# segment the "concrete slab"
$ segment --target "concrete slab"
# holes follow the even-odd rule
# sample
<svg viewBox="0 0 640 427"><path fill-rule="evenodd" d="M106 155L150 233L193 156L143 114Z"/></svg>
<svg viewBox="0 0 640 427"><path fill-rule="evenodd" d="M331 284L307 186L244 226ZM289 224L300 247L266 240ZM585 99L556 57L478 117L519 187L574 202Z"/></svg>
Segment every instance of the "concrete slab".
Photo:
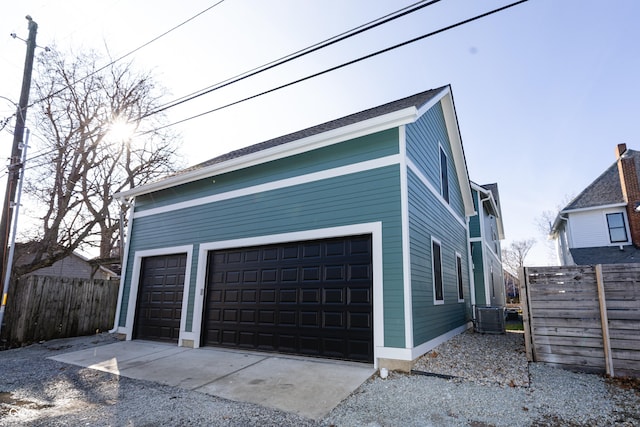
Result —
<svg viewBox="0 0 640 427"><path fill-rule="evenodd" d="M51 359L67 363L90 368L120 375L123 368L139 365L145 365L154 360L174 356L186 350L186 348L158 343L154 343L141 341L120 342L64 354L52 357Z"/></svg>
<svg viewBox="0 0 640 427"><path fill-rule="evenodd" d="M192 390L232 400L248 402L297 414L312 419L320 419L357 388L375 372L373 365L329 360L212 348L193 349L166 344L141 341L124 341L116 343L54 356L50 359L133 378L151 381Z"/></svg>
<svg viewBox="0 0 640 427"><path fill-rule="evenodd" d="M296 414L313 419L320 419L347 397L374 373L373 367L361 364L298 358L270 357L246 368L197 389L202 392L236 401L246 401Z"/></svg>

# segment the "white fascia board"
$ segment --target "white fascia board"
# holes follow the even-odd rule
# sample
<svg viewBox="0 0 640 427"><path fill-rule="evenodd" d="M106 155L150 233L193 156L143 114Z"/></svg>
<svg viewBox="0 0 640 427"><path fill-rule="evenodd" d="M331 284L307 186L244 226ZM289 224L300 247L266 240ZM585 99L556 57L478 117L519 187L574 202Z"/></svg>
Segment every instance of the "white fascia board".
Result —
<svg viewBox="0 0 640 427"><path fill-rule="evenodd" d="M409 107L404 109L328 131L252 153L179 175L169 177L164 179L115 194L114 197L118 199L124 199L169 188L225 173L292 156L345 141L396 127L413 122L418 118L416 107Z"/></svg>
<svg viewBox="0 0 640 427"><path fill-rule="evenodd" d="M574 209L563 210L559 213L562 214L573 213L580 212L584 212L598 210L602 210L611 208L622 207L626 207L627 203L622 202L620 203L605 205L603 205L590 207Z"/></svg>
<svg viewBox="0 0 640 427"><path fill-rule="evenodd" d="M460 134L456 112L450 87L443 90L440 100L442 100L442 107L446 123L448 136L450 141L457 173L458 180L460 184L465 211L465 216L472 216L476 214L473 203L469 177Z"/></svg>
<svg viewBox="0 0 640 427"><path fill-rule="evenodd" d="M471 187L477 191L486 195L493 211L496 217L496 222L498 229L498 236L500 240L505 240L504 228L501 210L496 201L494 197L492 192L471 181ZM479 202L482 202L483 198L481 197Z"/></svg>

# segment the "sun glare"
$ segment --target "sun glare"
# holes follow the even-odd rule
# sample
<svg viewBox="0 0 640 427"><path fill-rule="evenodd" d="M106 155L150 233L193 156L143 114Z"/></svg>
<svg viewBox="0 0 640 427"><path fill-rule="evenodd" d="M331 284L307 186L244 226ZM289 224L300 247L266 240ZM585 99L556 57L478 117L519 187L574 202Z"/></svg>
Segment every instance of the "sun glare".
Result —
<svg viewBox="0 0 640 427"><path fill-rule="evenodd" d="M119 118L113 121L109 127L108 138L114 142L120 142L129 140L133 136L135 129L135 125L123 119Z"/></svg>

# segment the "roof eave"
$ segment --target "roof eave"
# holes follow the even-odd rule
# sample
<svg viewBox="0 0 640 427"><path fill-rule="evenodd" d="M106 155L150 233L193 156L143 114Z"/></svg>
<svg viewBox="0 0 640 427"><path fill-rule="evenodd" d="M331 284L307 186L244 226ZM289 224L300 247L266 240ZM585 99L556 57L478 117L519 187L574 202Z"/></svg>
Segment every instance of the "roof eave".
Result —
<svg viewBox="0 0 640 427"><path fill-rule="evenodd" d="M170 188L199 180L283 158L369 134L374 132L378 132L413 122L418 118L418 111L416 107L413 106L324 132L232 159L199 169L170 177L115 194L115 198L122 200Z"/></svg>

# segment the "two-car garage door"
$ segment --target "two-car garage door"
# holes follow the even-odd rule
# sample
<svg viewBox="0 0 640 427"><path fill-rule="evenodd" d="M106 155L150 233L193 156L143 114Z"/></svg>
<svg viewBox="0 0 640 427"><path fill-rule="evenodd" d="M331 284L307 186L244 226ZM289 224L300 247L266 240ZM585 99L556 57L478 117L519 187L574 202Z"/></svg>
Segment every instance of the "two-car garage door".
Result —
<svg viewBox="0 0 640 427"><path fill-rule="evenodd" d="M372 269L371 236L365 235L216 251L210 252L208 262L207 287L202 339L204 344L363 361L373 361Z"/></svg>
<svg viewBox="0 0 640 427"><path fill-rule="evenodd" d="M206 295L202 327L202 345L230 347L373 362L372 248L370 234L336 238L211 251L207 259ZM143 263L134 338L177 341L177 330L179 329L186 254L146 258Z"/></svg>

